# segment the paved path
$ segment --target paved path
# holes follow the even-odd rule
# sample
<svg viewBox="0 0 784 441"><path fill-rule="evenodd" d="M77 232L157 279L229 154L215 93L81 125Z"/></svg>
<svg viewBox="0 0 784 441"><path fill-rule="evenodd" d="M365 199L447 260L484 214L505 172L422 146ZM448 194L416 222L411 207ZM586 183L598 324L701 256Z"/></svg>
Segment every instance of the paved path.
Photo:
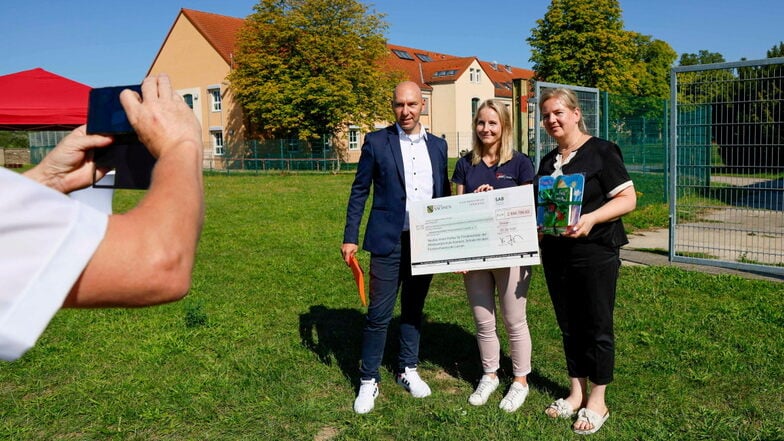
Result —
<svg viewBox="0 0 784 441"><path fill-rule="evenodd" d="M731 274L752 279L755 279L784 282L784 276L768 274L760 274L753 272L710 266L697 265L677 262L670 262L668 257L669 241L668 229L659 229L650 231L640 232L628 235L630 243L621 249L621 258L624 265L669 266L676 266L687 270L711 274ZM650 252L654 249L658 252Z"/></svg>
<svg viewBox="0 0 784 441"><path fill-rule="evenodd" d="M784 250L784 194L784 179L767 179L730 176L711 176L712 182L721 183L747 192L728 193L733 206L723 209L715 209L704 215L702 221L678 226L677 250L691 247L696 250L705 250L718 259L734 262L742 256L764 264L775 264L780 262L780 253L771 251ZM626 265L672 265L695 271L713 274L733 274L751 278L779 281L784 281L784 276L710 266L670 262L668 257L669 243L669 229L660 229L635 233L629 236L630 243L621 250L621 258Z"/></svg>

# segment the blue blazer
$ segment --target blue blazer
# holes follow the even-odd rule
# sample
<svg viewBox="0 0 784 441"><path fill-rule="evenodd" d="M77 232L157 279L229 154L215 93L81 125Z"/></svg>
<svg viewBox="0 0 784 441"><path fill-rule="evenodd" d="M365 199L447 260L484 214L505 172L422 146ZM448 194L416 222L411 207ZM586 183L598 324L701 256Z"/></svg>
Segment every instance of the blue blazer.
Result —
<svg viewBox="0 0 784 441"><path fill-rule="evenodd" d="M397 126L393 125L366 135L348 203L343 243L358 243L360 224L371 185L373 186L373 200L364 238L363 249L373 254L384 255L390 254L400 239L405 220L406 194L403 160ZM451 195L451 188L447 174L447 141L428 133L426 143L432 166L433 182L433 198Z"/></svg>

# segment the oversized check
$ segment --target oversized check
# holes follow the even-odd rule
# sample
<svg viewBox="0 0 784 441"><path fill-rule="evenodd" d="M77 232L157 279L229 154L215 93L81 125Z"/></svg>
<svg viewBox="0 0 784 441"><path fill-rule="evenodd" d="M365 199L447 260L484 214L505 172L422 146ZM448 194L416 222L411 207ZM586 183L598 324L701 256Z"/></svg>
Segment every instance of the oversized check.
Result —
<svg viewBox="0 0 784 441"><path fill-rule="evenodd" d="M540 264L536 219L535 203L532 184L516 187L415 202L411 205L409 210L412 275L429 274L468 270L486 269Z"/></svg>

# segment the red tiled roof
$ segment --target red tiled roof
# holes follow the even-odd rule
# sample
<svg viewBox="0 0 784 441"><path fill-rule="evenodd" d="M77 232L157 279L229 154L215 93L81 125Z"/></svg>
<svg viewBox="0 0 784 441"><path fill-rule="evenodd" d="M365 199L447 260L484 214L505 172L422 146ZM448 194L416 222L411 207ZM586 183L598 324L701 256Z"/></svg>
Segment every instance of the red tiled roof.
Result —
<svg viewBox="0 0 784 441"><path fill-rule="evenodd" d="M415 82L424 90L433 90L429 83L433 73L426 66L432 63L448 60L452 60L458 58L456 56L391 44L387 44L389 51L387 62L387 66L394 70L403 71L410 80ZM401 51L409 54L412 59L404 59L395 54L394 51ZM425 62L420 59L420 56L430 58L433 62Z"/></svg>
<svg viewBox="0 0 784 441"><path fill-rule="evenodd" d="M236 47L236 37L238 32L244 23L244 19L226 16L182 8L181 13L190 20L196 28L215 49L229 65L232 61L232 55L235 51Z"/></svg>
<svg viewBox="0 0 784 441"><path fill-rule="evenodd" d="M476 57L462 57L391 44L387 44L389 55L385 63L388 68L401 71L411 80L417 83L424 90L432 90L430 84L434 83L454 81L466 70ZM244 23L244 19L182 8L181 12L197 29L228 64L232 64L232 54L236 51L236 35ZM519 78L528 79L534 76L534 71L499 64L494 70L492 62L478 61L488 77L496 86L496 95L512 97L512 91L504 86ZM410 59L401 58L393 51L401 51L407 53ZM452 70L456 72L452 75L444 75Z"/></svg>
<svg viewBox="0 0 784 441"><path fill-rule="evenodd" d="M523 79L527 80L532 78L534 74L532 70L517 68L507 65L503 65L493 62L480 61L480 64L487 75L489 80L493 82L495 86L496 96L513 97L513 93L512 84L514 79Z"/></svg>
<svg viewBox="0 0 784 441"><path fill-rule="evenodd" d="M387 44L389 50L388 65L396 69L404 71L410 79L417 82L423 90L432 90L429 84L453 81L462 74L477 57L462 57L391 44ZM531 70L525 69L483 61L476 59L487 75L489 80L494 83L497 96L513 97L511 85L513 79L531 79L535 73ZM394 51L401 51L409 54L411 59L404 59L398 56ZM423 61L417 54L428 56L432 61ZM454 75L443 75L454 70Z"/></svg>

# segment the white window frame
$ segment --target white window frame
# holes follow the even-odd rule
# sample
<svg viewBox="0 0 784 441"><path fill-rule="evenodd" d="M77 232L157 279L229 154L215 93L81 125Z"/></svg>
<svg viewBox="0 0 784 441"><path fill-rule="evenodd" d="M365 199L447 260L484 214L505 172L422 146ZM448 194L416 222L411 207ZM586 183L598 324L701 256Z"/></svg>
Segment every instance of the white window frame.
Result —
<svg viewBox="0 0 784 441"><path fill-rule="evenodd" d="M469 79L471 83L473 83L477 84L481 83L481 70L477 68L469 68L469 75L470 73Z"/></svg>
<svg viewBox="0 0 784 441"><path fill-rule="evenodd" d="M221 93L220 88L209 88L208 92L211 98L211 112L220 112L222 108L222 104Z"/></svg>
<svg viewBox="0 0 784 441"><path fill-rule="evenodd" d="M348 151L356 151L360 149L359 141L360 137L359 127L350 127L348 133Z"/></svg>
<svg viewBox="0 0 784 441"><path fill-rule="evenodd" d="M214 156L223 156L225 152L224 147L223 131L220 129L215 130L211 129L210 133L212 141L213 151Z"/></svg>

